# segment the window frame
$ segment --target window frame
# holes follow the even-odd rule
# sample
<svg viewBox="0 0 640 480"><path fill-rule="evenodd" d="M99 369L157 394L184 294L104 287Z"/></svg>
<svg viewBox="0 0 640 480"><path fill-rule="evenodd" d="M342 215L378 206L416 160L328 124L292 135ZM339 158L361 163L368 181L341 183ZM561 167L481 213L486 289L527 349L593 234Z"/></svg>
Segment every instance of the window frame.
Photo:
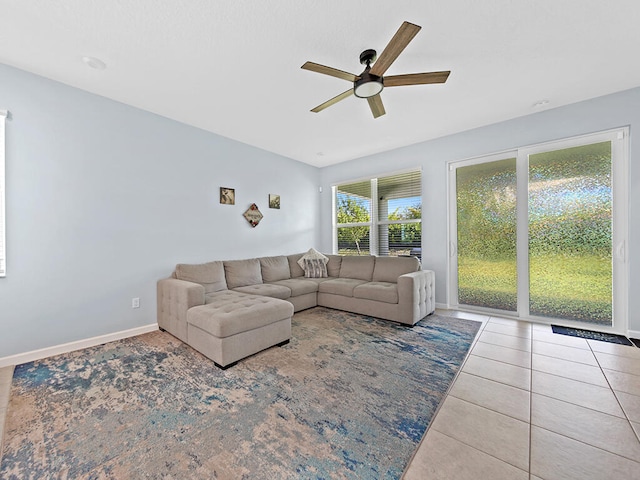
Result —
<svg viewBox="0 0 640 480"><path fill-rule="evenodd" d="M374 176L344 181L332 185L332 250L334 254L338 254L339 250L338 241L338 229L342 228L357 227L369 227L369 255L384 256L379 253L379 239L380 227L384 226L404 224L420 224L420 249L422 249L422 206L423 202L422 167L408 169L391 172ZM421 219L387 220L379 220L379 204L378 184L379 180L402 175L405 174L419 174L420 178L420 195ZM369 214L370 218L370 222L337 223L338 196L338 190L340 186L366 182L370 182L371 205Z"/></svg>

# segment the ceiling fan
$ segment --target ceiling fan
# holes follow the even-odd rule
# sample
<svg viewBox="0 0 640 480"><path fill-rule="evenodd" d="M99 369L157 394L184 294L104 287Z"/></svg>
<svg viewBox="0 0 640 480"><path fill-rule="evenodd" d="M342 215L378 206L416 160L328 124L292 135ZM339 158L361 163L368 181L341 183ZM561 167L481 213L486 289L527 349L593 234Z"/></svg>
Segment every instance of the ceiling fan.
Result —
<svg viewBox="0 0 640 480"><path fill-rule="evenodd" d="M384 87L442 83L446 82L450 71L407 74L384 77L382 76L419 31L421 27L405 21L398 30L376 61L376 51L371 49L363 51L360 55L360 63L366 65L365 69L359 76L337 69L312 62L306 62L301 68L353 82L353 87L312 109L311 112L317 113L352 95L367 99L374 118L378 118L386 113L380 95Z"/></svg>

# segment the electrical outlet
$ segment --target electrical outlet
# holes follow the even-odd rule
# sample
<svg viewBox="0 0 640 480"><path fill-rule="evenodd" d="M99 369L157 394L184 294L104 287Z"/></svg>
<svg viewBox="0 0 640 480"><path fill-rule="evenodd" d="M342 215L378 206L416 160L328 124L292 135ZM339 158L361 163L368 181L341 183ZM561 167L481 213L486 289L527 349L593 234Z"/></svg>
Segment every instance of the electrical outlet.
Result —
<svg viewBox="0 0 640 480"><path fill-rule="evenodd" d="M132 304L131 304L133 309L139 308L140 306L140 299L137 297L132 299Z"/></svg>

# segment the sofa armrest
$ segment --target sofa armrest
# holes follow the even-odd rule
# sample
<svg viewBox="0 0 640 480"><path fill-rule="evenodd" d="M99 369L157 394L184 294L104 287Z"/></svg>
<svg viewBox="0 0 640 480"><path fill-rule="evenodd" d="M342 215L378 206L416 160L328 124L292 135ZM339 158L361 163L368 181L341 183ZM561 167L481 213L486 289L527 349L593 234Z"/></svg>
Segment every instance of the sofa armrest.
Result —
<svg viewBox="0 0 640 480"><path fill-rule="evenodd" d="M167 331L181 340L187 343L187 311L192 307L205 304L205 292L204 287L200 284L172 278L158 280L157 287L157 317L159 327Z"/></svg>
<svg viewBox="0 0 640 480"><path fill-rule="evenodd" d="M398 291L400 311L400 322L413 325L426 316L435 311L435 273L430 270L422 270L405 274L398 277Z"/></svg>

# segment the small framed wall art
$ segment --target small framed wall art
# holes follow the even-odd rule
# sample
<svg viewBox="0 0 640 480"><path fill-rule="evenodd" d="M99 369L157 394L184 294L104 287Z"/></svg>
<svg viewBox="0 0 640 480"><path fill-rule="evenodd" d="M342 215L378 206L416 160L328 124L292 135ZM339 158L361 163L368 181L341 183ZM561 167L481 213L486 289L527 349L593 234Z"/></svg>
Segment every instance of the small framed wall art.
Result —
<svg viewBox="0 0 640 480"><path fill-rule="evenodd" d="M221 204L230 205L235 205L235 189L230 188L226 187L220 187L220 202Z"/></svg>
<svg viewBox="0 0 640 480"><path fill-rule="evenodd" d="M251 226L255 228L263 218L262 214L259 210L257 205L254 202L244 213L243 215L247 221L251 224Z"/></svg>
<svg viewBox="0 0 640 480"><path fill-rule="evenodd" d="M276 209L280 209L280 195L270 194L269 195L269 208Z"/></svg>

